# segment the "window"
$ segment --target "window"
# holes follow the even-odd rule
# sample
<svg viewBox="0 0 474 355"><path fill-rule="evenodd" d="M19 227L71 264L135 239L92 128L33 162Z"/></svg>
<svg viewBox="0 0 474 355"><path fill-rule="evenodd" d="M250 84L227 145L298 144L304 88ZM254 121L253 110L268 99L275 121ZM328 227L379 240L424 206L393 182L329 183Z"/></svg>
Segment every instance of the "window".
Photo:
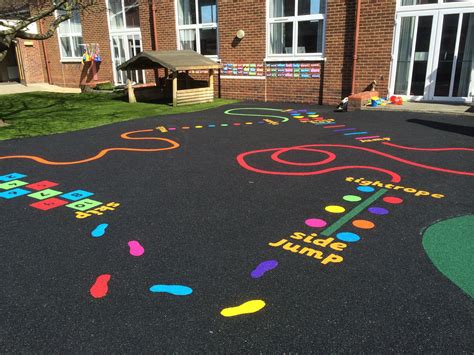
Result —
<svg viewBox="0 0 474 355"><path fill-rule="evenodd" d="M178 16L178 35L179 39L178 48L183 50L190 49L207 56L213 56L217 57L217 5L216 0L177 0Z"/></svg>
<svg viewBox="0 0 474 355"><path fill-rule="evenodd" d="M287 58L299 58L303 59L306 57L321 57L323 53L323 42L326 0L269 0L268 31L269 39L267 48L269 57Z"/></svg>
<svg viewBox="0 0 474 355"><path fill-rule="evenodd" d="M135 28L140 28L139 9L139 0L109 0L108 5L110 26L112 30L119 30Z"/></svg>
<svg viewBox="0 0 474 355"><path fill-rule="evenodd" d="M61 23L58 28L59 41L60 45L61 53L61 60L80 60L82 57L83 48L81 46L83 42L82 33L82 28L80 18L80 14L78 10L73 10L71 18ZM64 10L58 10L57 15L58 17L66 13Z"/></svg>

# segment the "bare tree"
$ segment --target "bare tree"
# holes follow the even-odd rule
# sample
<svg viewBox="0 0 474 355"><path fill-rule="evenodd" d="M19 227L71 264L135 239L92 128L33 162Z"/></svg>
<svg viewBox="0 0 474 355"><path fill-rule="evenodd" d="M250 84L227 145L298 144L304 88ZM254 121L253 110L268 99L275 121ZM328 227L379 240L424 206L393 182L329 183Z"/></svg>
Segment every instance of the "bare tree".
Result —
<svg viewBox="0 0 474 355"><path fill-rule="evenodd" d="M53 36L56 30L61 23L71 18L75 10L83 11L98 3L98 0L4 0L0 0L0 62L6 57L8 49L12 46L16 38L31 40L44 40ZM47 29L42 33L32 33L27 30L28 26L50 16L55 16L57 10L62 10L58 12L59 16L55 17L50 23Z"/></svg>

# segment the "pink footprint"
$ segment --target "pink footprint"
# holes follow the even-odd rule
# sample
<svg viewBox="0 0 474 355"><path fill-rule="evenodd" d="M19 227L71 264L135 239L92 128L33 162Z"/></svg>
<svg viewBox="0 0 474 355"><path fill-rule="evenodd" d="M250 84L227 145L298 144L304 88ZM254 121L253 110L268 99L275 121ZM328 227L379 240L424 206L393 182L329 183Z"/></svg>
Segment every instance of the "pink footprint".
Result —
<svg viewBox="0 0 474 355"><path fill-rule="evenodd" d="M129 241L128 244L130 248L130 254L137 257L143 255L145 250L144 249L140 244L138 241L136 241L132 240L134 241Z"/></svg>

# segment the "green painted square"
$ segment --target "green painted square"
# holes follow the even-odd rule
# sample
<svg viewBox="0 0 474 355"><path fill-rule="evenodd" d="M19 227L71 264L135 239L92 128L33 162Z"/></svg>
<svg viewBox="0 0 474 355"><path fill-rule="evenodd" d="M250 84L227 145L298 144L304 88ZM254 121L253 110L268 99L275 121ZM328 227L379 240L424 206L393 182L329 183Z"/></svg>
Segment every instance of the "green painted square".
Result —
<svg viewBox="0 0 474 355"><path fill-rule="evenodd" d="M34 193L27 195L30 197L38 200L42 200L47 199L61 194L64 192L54 190L52 189L47 189Z"/></svg>
<svg viewBox="0 0 474 355"><path fill-rule="evenodd" d="M11 181L0 184L0 189L8 190L14 188L20 187L26 185L30 184L29 183L19 180L14 180L12 181Z"/></svg>
<svg viewBox="0 0 474 355"><path fill-rule="evenodd" d="M84 200L77 201L66 205L66 207L81 211L85 211L95 207L104 204L101 202L90 199L82 199Z"/></svg>

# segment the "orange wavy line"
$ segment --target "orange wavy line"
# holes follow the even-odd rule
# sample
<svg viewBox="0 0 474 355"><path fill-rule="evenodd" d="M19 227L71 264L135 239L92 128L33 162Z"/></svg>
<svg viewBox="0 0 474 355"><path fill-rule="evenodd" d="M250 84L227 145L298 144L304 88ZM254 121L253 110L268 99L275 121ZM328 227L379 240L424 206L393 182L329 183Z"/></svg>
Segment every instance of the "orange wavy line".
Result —
<svg viewBox="0 0 474 355"><path fill-rule="evenodd" d="M47 160L41 157L35 156L24 155L6 156L0 157L0 160L5 159L29 159L45 165L56 165L56 166L81 164L97 160L103 157L108 153L112 151L121 151L144 152L155 152L175 149L179 147L179 143L169 139L164 138L150 137L130 137L131 134L147 132L153 132L153 129L149 129L145 130L140 130L136 131L126 132L120 135L121 139L132 140L156 140L168 142L170 145L169 147L161 148L118 148L118 147L103 149L96 155L92 157L85 159L76 161L64 162L55 162Z"/></svg>

